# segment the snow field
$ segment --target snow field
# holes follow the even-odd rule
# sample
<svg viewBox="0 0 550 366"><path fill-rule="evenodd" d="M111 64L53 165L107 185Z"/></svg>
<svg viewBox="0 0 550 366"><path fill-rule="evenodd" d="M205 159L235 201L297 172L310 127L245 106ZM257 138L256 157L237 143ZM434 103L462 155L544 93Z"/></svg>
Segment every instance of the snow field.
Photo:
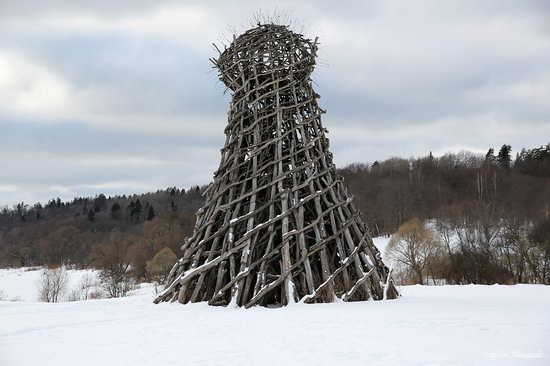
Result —
<svg viewBox="0 0 550 366"><path fill-rule="evenodd" d="M396 365L550 365L550 286L535 285L495 286L474 285L464 286L408 286L400 288L401 298L389 301L322 304L294 304L285 308L269 309L258 307L250 309L210 307L205 304L153 304L154 288L144 283L131 297L50 304L37 302L39 270L10 269L0 271L0 290L8 301L18 297L22 302L0 301L0 366L149 365ZM90 271L68 271L70 279L69 289L76 287L85 274L96 277L98 272ZM389 238L374 238L375 243L383 255Z"/></svg>
<svg viewBox="0 0 550 366"><path fill-rule="evenodd" d="M18 366L29 365L221 365L467 365L550 365L550 287L537 285L495 286L473 286L401 287L402 299L374 302L319 304L298 304L278 309L255 308L249 309L210 307L205 304L181 305L177 303L154 305L152 294L123 298L49 304L45 303L0 302L0 365Z"/></svg>

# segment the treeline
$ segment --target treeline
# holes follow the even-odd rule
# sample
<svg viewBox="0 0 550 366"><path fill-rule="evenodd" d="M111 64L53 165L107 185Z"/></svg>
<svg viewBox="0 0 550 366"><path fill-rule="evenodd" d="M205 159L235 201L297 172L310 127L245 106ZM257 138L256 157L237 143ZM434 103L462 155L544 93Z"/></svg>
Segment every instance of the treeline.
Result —
<svg viewBox="0 0 550 366"><path fill-rule="evenodd" d="M449 283L478 283L549 282L550 261L550 144L539 148L522 150L512 159L510 145L503 145L496 154L492 148L484 155L465 152L435 157L430 154L424 157L407 159L393 158L371 164L353 164L339 170L351 195L374 236L392 235L407 221L414 218L431 222L449 250L449 259L445 269ZM101 194L93 198L76 198L68 203L55 198L43 205L21 203L12 208L4 208L0 213L0 266L91 266L119 271L130 269L136 277L145 276L147 263L164 247L169 247L178 258L184 239L192 234L196 210L204 203L203 188L197 186L187 190L175 188L140 195L107 197Z"/></svg>
<svg viewBox="0 0 550 366"><path fill-rule="evenodd" d="M516 283L529 282L550 284L550 144L539 148L522 150L512 159L510 145L503 145L497 155L491 148L485 156L466 152L446 155L436 158L431 155L413 159L394 158L370 165L355 164L341 170L355 203L361 210L374 235L389 235L394 233L406 222L414 218L429 223L446 248L445 255L439 255L438 270L438 276L448 283ZM418 283L416 275L408 279Z"/></svg>
<svg viewBox="0 0 550 366"><path fill-rule="evenodd" d="M146 262L164 247L168 247L179 256L183 239L191 233L195 222L195 213L204 201L202 194L204 189L197 186L187 190L174 187L152 193L137 195L107 197L101 194L93 198L76 198L69 202L64 202L58 198L51 200L44 205L39 203L31 206L21 203L12 208L4 208L0 213L0 266L34 266L43 265L109 268L122 267L131 268L137 276L143 276L145 272ZM119 263L113 263L113 258Z"/></svg>

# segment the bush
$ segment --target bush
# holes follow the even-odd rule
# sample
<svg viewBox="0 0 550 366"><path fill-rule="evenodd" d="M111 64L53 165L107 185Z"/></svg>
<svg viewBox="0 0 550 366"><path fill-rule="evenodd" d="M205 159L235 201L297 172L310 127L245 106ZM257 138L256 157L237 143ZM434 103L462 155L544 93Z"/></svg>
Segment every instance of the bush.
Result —
<svg viewBox="0 0 550 366"><path fill-rule="evenodd" d="M397 266L397 278L401 277L404 283L412 282L418 284L423 284L428 272L433 272L428 270L430 263L437 263L436 259L442 250L442 245L436 234L432 230L428 228L418 219L415 218L406 222L402 225L391 239L386 250L386 256L394 262Z"/></svg>
<svg viewBox="0 0 550 366"><path fill-rule="evenodd" d="M112 298L123 297L127 296L128 292L136 288L136 285L129 272L113 272L106 270L101 270L99 275L100 281L100 285L105 292L107 296Z"/></svg>
<svg viewBox="0 0 550 366"><path fill-rule="evenodd" d="M127 255L127 251L131 244L136 238L132 236L127 236L117 230L113 230L111 234L107 240L94 248L94 263L100 270L99 277L100 281L100 285L103 289L108 297L125 297L129 291L135 288L134 282L130 274L131 266L130 261Z"/></svg>
<svg viewBox="0 0 550 366"><path fill-rule="evenodd" d="M147 262L146 270L148 275L154 283L158 285L163 284L166 282L169 272L176 262L177 262L178 258L170 248L164 246L153 258L153 259Z"/></svg>
<svg viewBox="0 0 550 366"><path fill-rule="evenodd" d="M67 290L69 280L67 272L64 268L60 267L55 269L45 269L42 274L38 282L39 290L39 300L45 302L57 302L61 300Z"/></svg>

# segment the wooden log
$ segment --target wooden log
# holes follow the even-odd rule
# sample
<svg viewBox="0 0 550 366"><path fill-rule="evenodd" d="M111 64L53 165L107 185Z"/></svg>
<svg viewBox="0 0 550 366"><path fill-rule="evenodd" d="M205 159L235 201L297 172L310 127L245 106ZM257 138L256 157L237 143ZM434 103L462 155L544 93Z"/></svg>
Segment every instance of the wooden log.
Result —
<svg viewBox="0 0 550 366"><path fill-rule="evenodd" d="M197 212L197 219L192 235L182 246L183 256L170 271L166 287L154 302L167 301L192 302L207 301L212 305L232 304L248 307L256 305L285 305L299 299L309 302L332 301L337 294L347 301L368 298L380 299L397 296L389 274L371 240L367 229L347 194L333 164L326 131L321 122L321 115L326 112L318 106L310 75L314 68L318 42L310 40L279 25L262 24L231 40L231 45L222 51L215 46L220 56L213 61L220 72L220 79L232 93L224 146L221 150L221 159L212 184L204 191L206 202Z"/></svg>

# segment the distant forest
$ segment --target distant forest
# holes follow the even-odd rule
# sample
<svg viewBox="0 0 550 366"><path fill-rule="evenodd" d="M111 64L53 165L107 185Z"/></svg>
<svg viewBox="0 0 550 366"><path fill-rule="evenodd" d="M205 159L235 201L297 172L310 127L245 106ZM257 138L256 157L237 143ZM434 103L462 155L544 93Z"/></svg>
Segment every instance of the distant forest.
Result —
<svg viewBox="0 0 550 366"><path fill-rule="evenodd" d="M454 261L444 276L451 283L506 283L529 282L550 283L550 144L539 148L523 149L513 159L510 145L504 145L497 151L491 149L484 155L464 152L435 157L431 154L418 158L393 158L368 164L353 164L338 170L346 186L374 236L391 235L404 223L414 218L433 223L443 241L447 240ZM55 198L43 205L21 203L0 211L0 266L54 266L99 267L109 265L109 260L115 257L126 264L136 278L146 277L146 264L163 248L168 247L179 257L184 238L192 234L196 212L204 201L202 194L206 186L188 189L170 188L140 195L106 197L102 194L92 198L76 198L68 202ZM451 247L450 237L459 239Z"/></svg>

